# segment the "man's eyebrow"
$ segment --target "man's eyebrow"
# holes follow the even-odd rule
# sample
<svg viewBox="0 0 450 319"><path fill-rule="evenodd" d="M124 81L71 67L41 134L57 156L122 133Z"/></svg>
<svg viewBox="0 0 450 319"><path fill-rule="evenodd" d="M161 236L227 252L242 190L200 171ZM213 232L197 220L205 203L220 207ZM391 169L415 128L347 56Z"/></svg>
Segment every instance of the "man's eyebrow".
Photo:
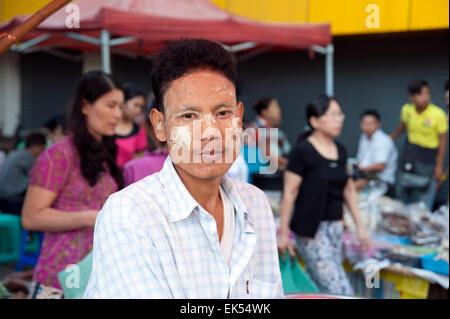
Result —
<svg viewBox="0 0 450 319"><path fill-rule="evenodd" d="M198 108L193 106L183 106L182 108L181 106L180 112L191 111L200 112Z"/></svg>
<svg viewBox="0 0 450 319"><path fill-rule="evenodd" d="M199 108L192 106L183 106L182 108L181 106L180 112L190 111L199 112L200 112ZM215 106L214 105L213 111L215 111L223 107L232 107L232 106L226 103L222 103Z"/></svg>
<svg viewBox="0 0 450 319"><path fill-rule="evenodd" d="M224 107L231 107L233 106L226 103L222 103L220 104L215 106L213 110L216 111L216 110L221 108Z"/></svg>

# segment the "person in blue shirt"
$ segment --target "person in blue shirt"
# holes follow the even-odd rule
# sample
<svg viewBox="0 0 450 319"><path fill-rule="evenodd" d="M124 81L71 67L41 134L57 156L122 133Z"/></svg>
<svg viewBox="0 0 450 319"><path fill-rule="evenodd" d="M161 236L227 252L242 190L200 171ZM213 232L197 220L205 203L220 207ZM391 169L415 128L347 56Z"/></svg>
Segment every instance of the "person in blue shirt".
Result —
<svg viewBox="0 0 450 319"><path fill-rule="evenodd" d="M46 144L46 140L44 135L40 133L32 133L25 137L25 148L14 150L8 154L5 161L0 168L0 211L19 215L21 212L29 180L29 173L31 170L35 159L44 151Z"/></svg>

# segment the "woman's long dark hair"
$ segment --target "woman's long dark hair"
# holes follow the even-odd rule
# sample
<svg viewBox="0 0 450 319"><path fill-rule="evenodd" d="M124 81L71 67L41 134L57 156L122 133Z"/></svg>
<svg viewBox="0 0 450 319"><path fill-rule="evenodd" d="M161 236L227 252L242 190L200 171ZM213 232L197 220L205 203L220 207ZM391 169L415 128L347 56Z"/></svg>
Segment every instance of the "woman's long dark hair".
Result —
<svg viewBox="0 0 450 319"><path fill-rule="evenodd" d="M68 115L68 128L73 137L73 143L78 152L80 159L81 172L83 177L93 186L97 183L101 173L106 171L105 162L110 174L118 184L119 189L123 187L123 177L121 172L116 163L117 147L114 136L103 136L101 141L96 140L89 132L87 126L86 119L82 112L82 107L85 102L92 104L105 94L115 89L123 90L121 84L115 79L106 73L99 71L92 71L83 75L78 84Z"/></svg>
<svg viewBox="0 0 450 319"><path fill-rule="evenodd" d="M314 130L310 122L311 117L319 117L325 114L328 110L330 106L331 101L335 101L338 102L336 98L321 94L307 104L306 110L306 114L309 130L300 134L298 140L300 142L311 136Z"/></svg>

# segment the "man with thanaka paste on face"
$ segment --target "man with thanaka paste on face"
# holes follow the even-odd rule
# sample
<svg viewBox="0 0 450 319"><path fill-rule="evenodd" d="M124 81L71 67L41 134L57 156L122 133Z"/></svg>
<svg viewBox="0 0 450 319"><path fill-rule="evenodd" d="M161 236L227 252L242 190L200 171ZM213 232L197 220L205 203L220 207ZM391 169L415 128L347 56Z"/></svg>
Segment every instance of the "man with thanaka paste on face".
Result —
<svg viewBox="0 0 450 319"><path fill-rule="evenodd" d="M271 209L263 192L250 184L224 176L239 153L242 130L243 104L236 100L236 72L232 56L218 44L205 40L178 40L162 49L154 62L152 74L152 86L155 97L155 106L149 115L158 141L167 141L169 155L162 170L137 182L109 197L98 217L95 225L92 272L84 297L95 298L284 298L278 259L275 226Z"/></svg>

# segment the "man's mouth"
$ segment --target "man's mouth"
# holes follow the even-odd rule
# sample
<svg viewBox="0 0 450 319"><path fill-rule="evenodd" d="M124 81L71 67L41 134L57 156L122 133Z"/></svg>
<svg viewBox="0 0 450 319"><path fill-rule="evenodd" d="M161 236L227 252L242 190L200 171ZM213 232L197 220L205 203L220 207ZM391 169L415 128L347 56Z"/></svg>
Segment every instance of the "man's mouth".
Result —
<svg viewBox="0 0 450 319"><path fill-rule="evenodd" d="M203 156L220 155L225 153L226 152L225 148L224 150L219 150L211 149L213 150L208 150L196 151L192 152L195 154L193 155Z"/></svg>
<svg viewBox="0 0 450 319"><path fill-rule="evenodd" d="M209 151L204 151L195 153L193 153L204 161L211 162L215 162L222 161L223 155L225 154L225 150L207 150Z"/></svg>

